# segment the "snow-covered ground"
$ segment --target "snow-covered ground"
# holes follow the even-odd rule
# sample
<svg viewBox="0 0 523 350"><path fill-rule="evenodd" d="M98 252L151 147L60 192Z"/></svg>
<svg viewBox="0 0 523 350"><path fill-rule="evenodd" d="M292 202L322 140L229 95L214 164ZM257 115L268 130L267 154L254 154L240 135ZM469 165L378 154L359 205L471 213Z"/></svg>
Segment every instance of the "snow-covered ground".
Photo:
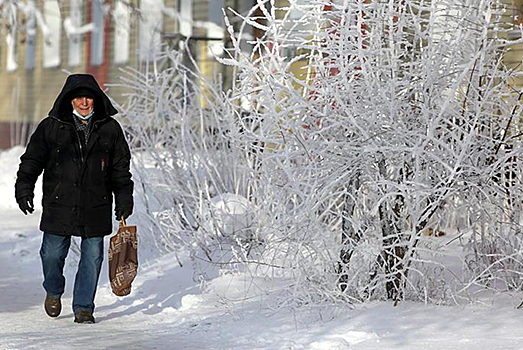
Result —
<svg viewBox="0 0 523 350"><path fill-rule="evenodd" d="M25 216L18 210L13 197L15 175L21 148L0 152L0 349L262 349L310 349L314 350L373 349L464 349L523 349L523 311L515 308L521 295L502 295L484 304L448 307L405 302L395 307L389 302L375 302L350 308L309 308L275 311L268 307L273 295L256 293L267 281L224 274L211 280L202 291L194 279L189 263L180 268L173 255L151 256L149 248L141 246L140 270L131 295L121 298L112 295L109 287L105 262L96 301L96 325L74 325L71 307L71 293L78 256L75 247L70 251L66 264L67 289L63 299L64 309L57 319L48 318L43 309L44 292L41 286L42 276L38 252L42 234L38 230L39 210L30 216Z"/></svg>

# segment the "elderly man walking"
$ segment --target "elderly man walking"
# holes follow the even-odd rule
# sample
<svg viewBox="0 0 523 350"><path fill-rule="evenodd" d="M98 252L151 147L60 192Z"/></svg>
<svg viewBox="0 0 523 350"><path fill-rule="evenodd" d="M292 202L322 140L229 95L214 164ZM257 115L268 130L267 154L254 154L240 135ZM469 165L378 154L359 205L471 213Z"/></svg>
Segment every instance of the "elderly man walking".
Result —
<svg viewBox="0 0 523 350"><path fill-rule="evenodd" d="M94 302L104 251L103 237L112 233L112 215L113 193L115 201L115 214L117 219L126 218L133 213L133 184L130 171L130 152L121 127L113 117L117 112L106 95L101 89L93 76L86 74L73 74L68 77L48 116L42 120L33 134L21 159L15 187L15 194L19 207L25 214L33 212L34 189L37 178L43 171L43 210L40 225L43 236L40 252L44 278L43 286L47 294L44 303L45 310L50 317L57 317L61 311L61 299L65 286L63 271L72 236L81 236L81 254L74 284L73 299L74 323L94 323Z"/></svg>

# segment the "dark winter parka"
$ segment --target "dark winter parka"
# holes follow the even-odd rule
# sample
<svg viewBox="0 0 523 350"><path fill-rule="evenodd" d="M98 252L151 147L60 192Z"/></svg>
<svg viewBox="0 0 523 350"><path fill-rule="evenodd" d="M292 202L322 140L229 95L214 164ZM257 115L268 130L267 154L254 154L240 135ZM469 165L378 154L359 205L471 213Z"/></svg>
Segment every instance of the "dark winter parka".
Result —
<svg viewBox="0 0 523 350"><path fill-rule="evenodd" d="M122 210L133 211L133 185L130 172L130 152L121 127L111 116L117 113L108 98L91 75L83 74L75 74L68 77L48 116L41 121L31 138L25 152L22 156L15 186L15 195L17 200L27 196L34 196L34 186L39 175L43 172L43 211L39 228L46 233L92 237L108 235L112 232L112 213L113 193L115 198L115 211ZM91 131L87 145L81 141L73 119L71 97L73 91L80 88L86 88L92 91L94 98L94 112Z"/></svg>

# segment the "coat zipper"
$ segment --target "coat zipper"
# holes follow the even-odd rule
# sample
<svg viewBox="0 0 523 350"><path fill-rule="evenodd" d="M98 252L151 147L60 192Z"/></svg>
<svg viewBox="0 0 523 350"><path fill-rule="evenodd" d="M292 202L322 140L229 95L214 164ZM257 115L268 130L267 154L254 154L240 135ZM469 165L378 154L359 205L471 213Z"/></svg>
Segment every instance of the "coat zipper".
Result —
<svg viewBox="0 0 523 350"><path fill-rule="evenodd" d="M77 138L80 154L80 156L82 167L84 162L83 149L80 138L79 139L78 133L75 129L76 140ZM63 124L71 126L74 128L76 127L72 124L68 122L63 121L58 118L54 116L50 116L54 119Z"/></svg>
<svg viewBox="0 0 523 350"><path fill-rule="evenodd" d="M75 130L75 132L77 139L80 151L81 163L83 168L84 160L84 155L83 150L82 143L78 134L78 131Z"/></svg>
<svg viewBox="0 0 523 350"><path fill-rule="evenodd" d="M83 176L84 168L85 164L84 163L85 159L84 158L82 143L79 136L77 131L75 125L72 124L61 120L55 116L50 116L55 119L59 122L67 125L72 126L75 132L79 147L81 160L80 181ZM79 215L79 221L83 223L83 215L84 214L79 211L78 211L77 215ZM79 191L79 203L82 203L82 191ZM94 122L92 127L94 128L96 124L105 120L106 118Z"/></svg>
<svg viewBox="0 0 523 350"><path fill-rule="evenodd" d="M58 118L54 116L50 116L55 119L61 123L71 126L75 129L75 131L76 139L77 139L80 152L80 156L82 167L83 169L84 161L84 155L82 143L78 134L78 131L76 130L74 125L68 122L63 121ZM107 118L103 118L105 119L95 121L93 124L92 128L94 128L96 124L97 124L105 120Z"/></svg>

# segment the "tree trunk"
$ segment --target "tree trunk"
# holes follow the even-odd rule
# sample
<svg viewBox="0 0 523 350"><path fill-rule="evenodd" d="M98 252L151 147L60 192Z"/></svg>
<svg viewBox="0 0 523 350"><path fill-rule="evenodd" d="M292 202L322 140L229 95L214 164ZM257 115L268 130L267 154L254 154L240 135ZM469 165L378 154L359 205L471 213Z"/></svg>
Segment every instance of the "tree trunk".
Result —
<svg viewBox="0 0 523 350"><path fill-rule="evenodd" d="M348 285L348 273L350 261L356 247L361 238L361 231L355 229L352 218L353 218L356 204L356 198L360 185L360 174L355 174L351 180L350 180L345 193L342 214L342 230L341 241L342 245L340 253L340 258L338 262L336 271L338 276L338 285L341 291L344 292Z"/></svg>
<svg viewBox="0 0 523 350"><path fill-rule="evenodd" d="M397 301L403 297L403 280L404 268L403 263L406 251L405 243L402 238L401 229L398 224L402 209L404 205L404 200L403 196L397 195L394 202L391 206L386 200L382 202L379 207L379 214L382 228L383 244L383 249L378 260L378 266L382 266L384 270L386 281L386 290L387 298L393 300ZM386 166L385 159L382 158L378 164L379 172L382 178L386 178Z"/></svg>

